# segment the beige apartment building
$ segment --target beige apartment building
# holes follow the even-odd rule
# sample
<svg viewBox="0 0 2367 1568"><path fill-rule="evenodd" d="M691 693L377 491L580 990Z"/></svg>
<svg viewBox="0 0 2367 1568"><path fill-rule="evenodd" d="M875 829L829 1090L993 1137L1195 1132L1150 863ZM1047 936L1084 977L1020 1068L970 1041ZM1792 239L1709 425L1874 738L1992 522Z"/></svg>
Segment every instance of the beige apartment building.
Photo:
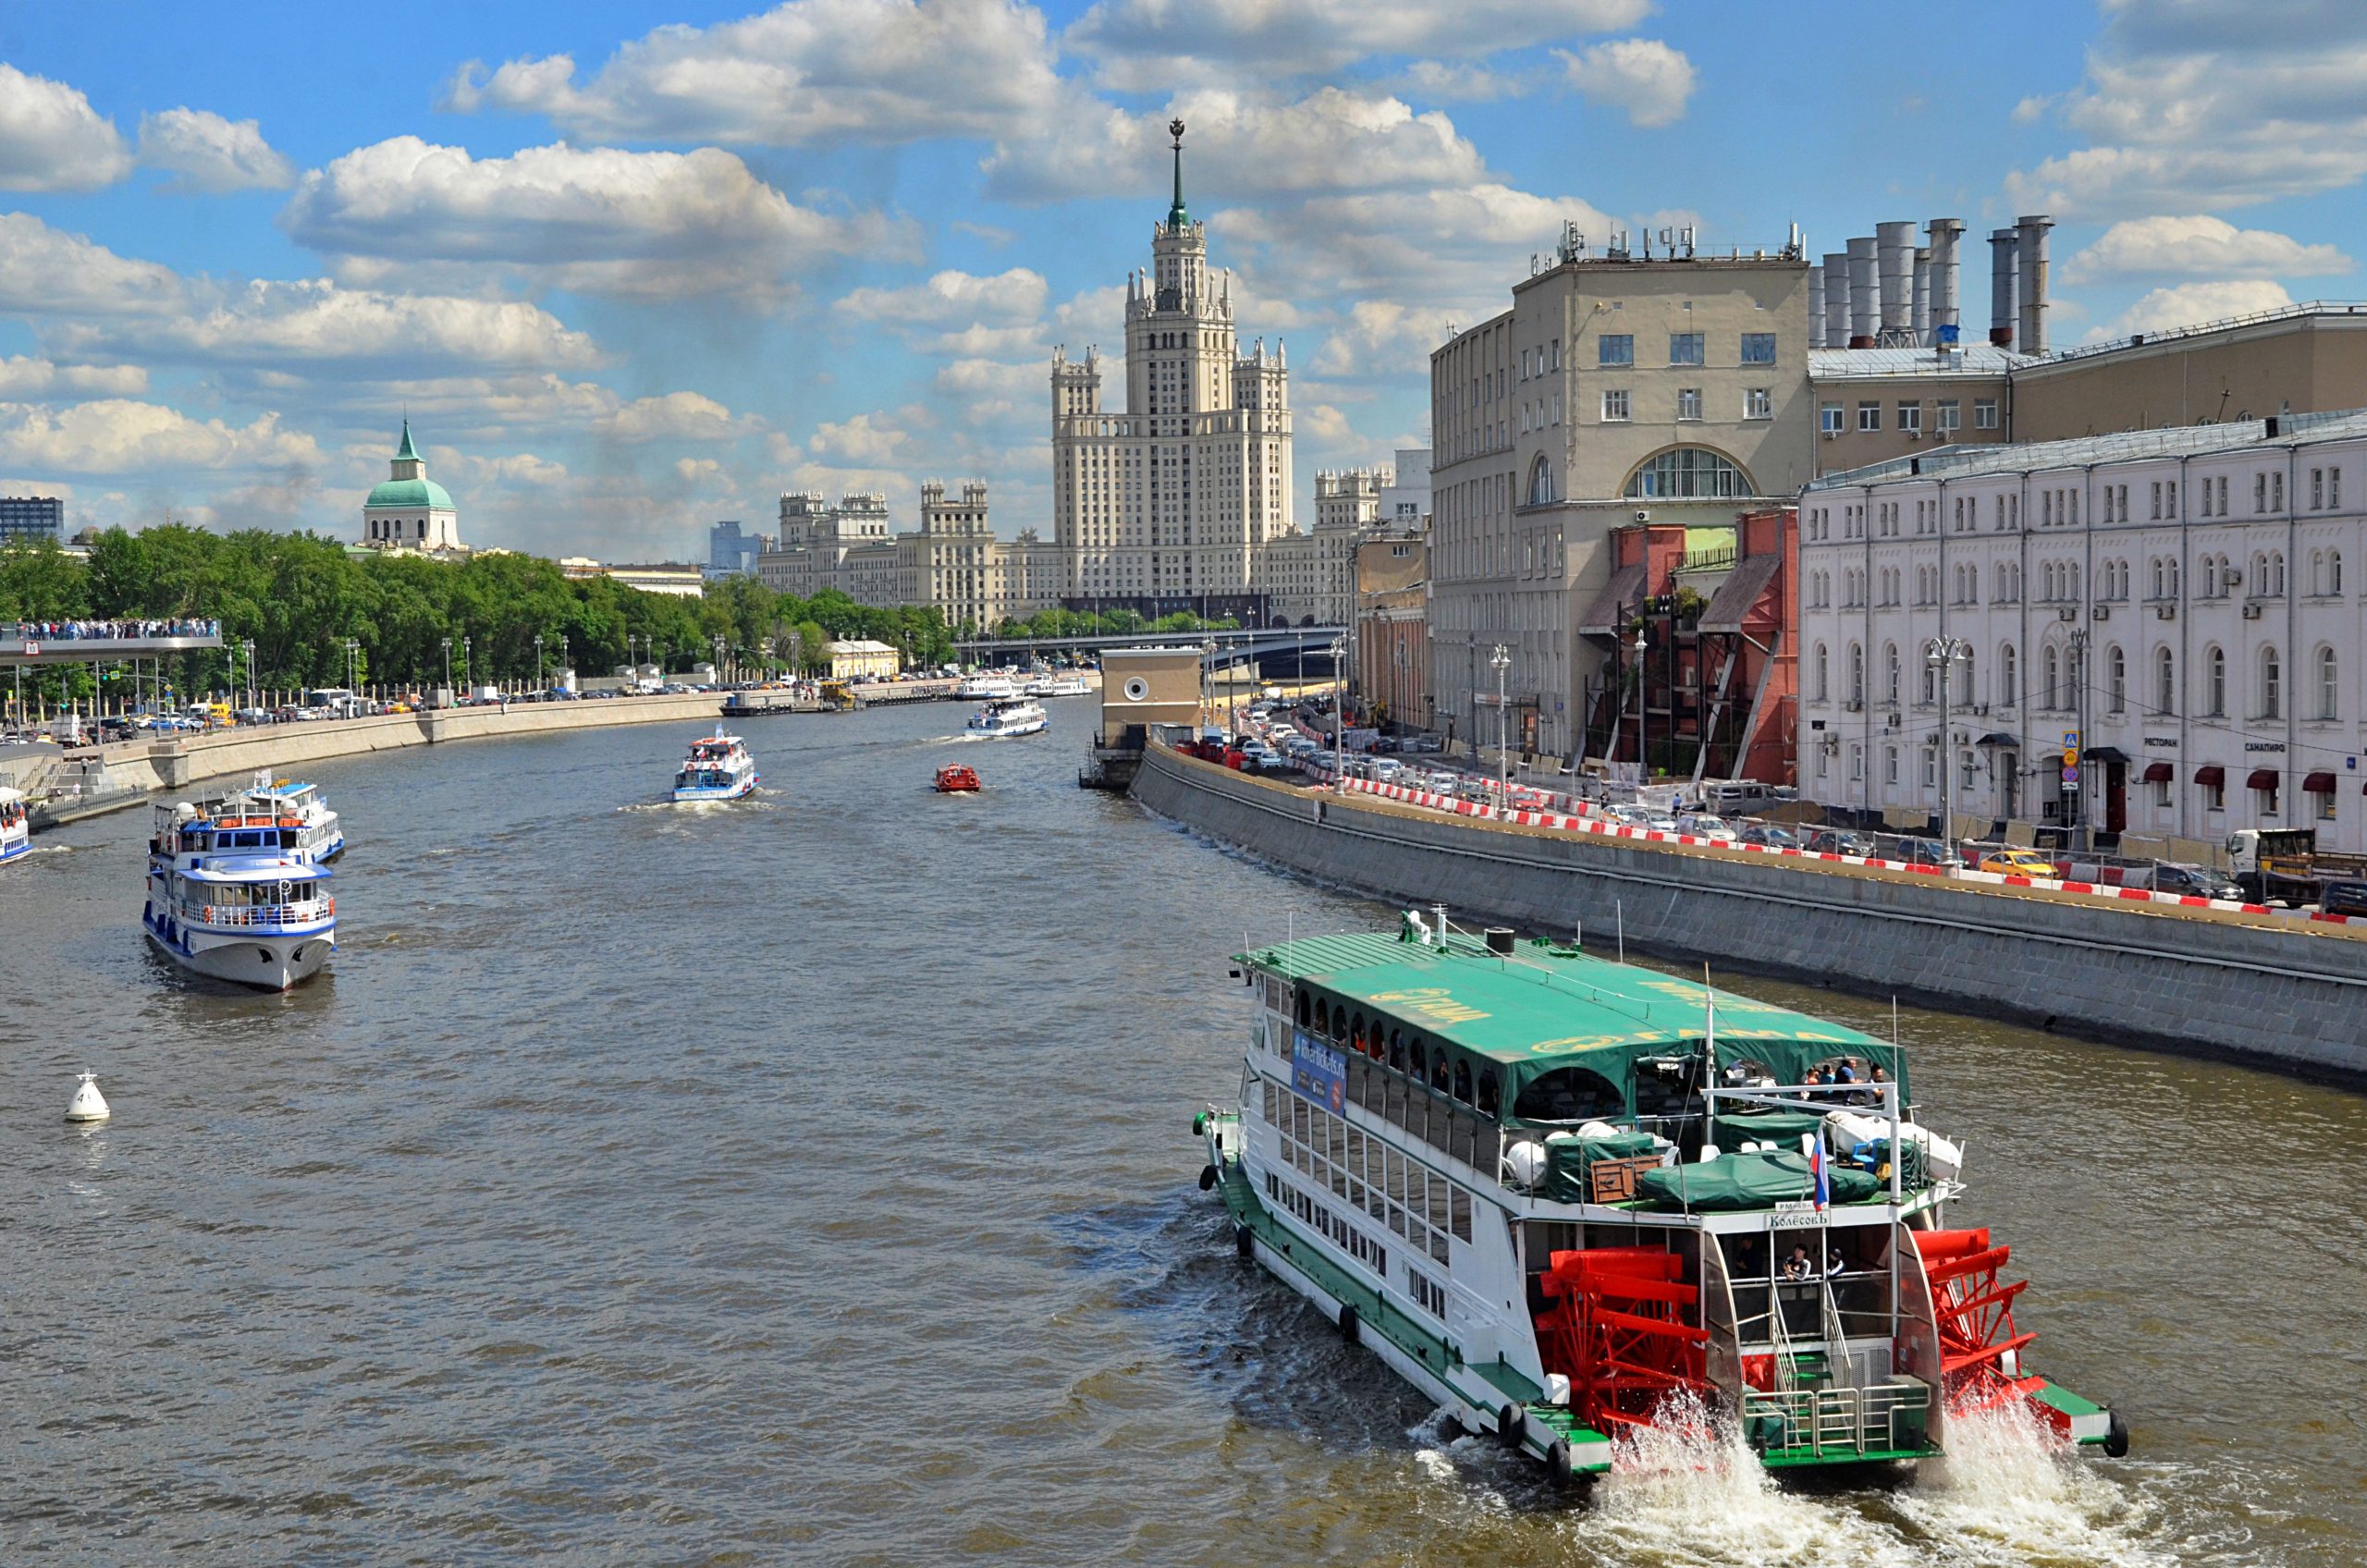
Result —
<svg viewBox="0 0 2367 1568"><path fill-rule="evenodd" d="M919 528L913 532L892 533L885 496L876 493L851 494L831 507L820 493L789 494L780 498L779 547L758 554L755 570L759 581L775 591L807 598L831 588L864 605L936 606L951 627L988 627L1058 606L1067 576L1064 551L1028 530L1011 542L997 538L991 527L987 486L981 481L965 482L951 495L943 482L932 480L922 484Z"/></svg>

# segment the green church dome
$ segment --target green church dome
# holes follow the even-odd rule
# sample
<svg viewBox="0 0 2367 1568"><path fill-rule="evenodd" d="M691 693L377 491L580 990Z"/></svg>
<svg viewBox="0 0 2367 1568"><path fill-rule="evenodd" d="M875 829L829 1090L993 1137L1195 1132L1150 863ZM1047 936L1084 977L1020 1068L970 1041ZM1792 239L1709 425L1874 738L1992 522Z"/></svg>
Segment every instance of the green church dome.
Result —
<svg viewBox="0 0 2367 1568"><path fill-rule="evenodd" d="M453 509L454 505L448 492L435 482L423 478L385 481L374 486L365 500L365 508L427 508L433 509Z"/></svg>

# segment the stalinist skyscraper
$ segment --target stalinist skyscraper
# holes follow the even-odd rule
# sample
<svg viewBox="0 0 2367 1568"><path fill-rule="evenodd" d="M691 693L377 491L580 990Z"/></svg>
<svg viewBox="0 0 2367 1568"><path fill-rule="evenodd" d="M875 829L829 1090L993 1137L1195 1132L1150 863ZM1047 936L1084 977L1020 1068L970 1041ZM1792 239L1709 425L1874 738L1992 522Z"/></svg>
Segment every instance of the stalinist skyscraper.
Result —
<svg viewBox="0 0 2367 1568"><path fill-rule="evenodd" d="M1127 278L1124 411L1104 410L1098 349L1075 362L1057 349L1051 373L1055 539L1069 560L1068 603L1083 608L1129 606L1153 615L1186 608L1213 616L1254 613L1258 607L1253 577L1259 546L1291 528L1293 484L1287 375L1280 342L1269 355L1260 338L1245 355L1237 347L1227 274L1208 276L1205 227L1186 212L1181 175L1183 120L1171 121L1175 169L1171 209L1152 231L1153 267Z"/></svg>

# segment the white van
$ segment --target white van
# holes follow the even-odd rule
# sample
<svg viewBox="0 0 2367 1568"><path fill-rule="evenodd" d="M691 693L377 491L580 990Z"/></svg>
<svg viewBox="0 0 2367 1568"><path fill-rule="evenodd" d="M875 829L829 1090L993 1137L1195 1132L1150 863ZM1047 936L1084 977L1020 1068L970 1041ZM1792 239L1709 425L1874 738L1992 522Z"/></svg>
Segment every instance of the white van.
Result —
<svg viewBox="0 0 2367 1568"><path fill-rule="evenodd" d="M1700 790L1701 805L1705 812L1722 817L1753 815L1774 802L1779 797L1775 786L1750 780L1728 780L1724 781L1705 781Z"/></svg>

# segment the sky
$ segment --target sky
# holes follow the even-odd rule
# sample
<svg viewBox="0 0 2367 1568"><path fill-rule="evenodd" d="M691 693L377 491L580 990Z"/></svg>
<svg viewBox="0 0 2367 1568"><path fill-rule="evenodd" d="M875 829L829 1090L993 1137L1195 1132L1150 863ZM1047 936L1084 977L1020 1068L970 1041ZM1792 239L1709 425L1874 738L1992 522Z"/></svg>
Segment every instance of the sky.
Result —
<svg viewBox="0 0 2367 1568"><path fill-rule="evenodd" d="M1287 345L1302 524L1317 470L1387 464L1393 447L1426 445L1426 357L1450 328L1496 312L1567 220L1588 236L1693 224L1703 249L1777 247L1797 222L1816 255L1888 218L1968 220L1967 327L1986 327L1985 231L2026 212L2053 214L2056 342L2096 340L2307 300L2356 298L2367 235L2367 6L2349 0L1759 4L1701 0L1109 0L1036 7L1003 0L792 0L780 6L415 2L378 8L104 4L0 7L0 494L65 494L70 524L306 528L351 538L406 412L470 544L621 560L701 559L712 521L771 529L782 491L878 490L908 528L923 480L987 479L999 533L1049 527L1049 361L1055 345L1122 352L1123 288L1168 202L1167 120L1185 118L1184 193L1232 286L1241 341Z"/></svg>

